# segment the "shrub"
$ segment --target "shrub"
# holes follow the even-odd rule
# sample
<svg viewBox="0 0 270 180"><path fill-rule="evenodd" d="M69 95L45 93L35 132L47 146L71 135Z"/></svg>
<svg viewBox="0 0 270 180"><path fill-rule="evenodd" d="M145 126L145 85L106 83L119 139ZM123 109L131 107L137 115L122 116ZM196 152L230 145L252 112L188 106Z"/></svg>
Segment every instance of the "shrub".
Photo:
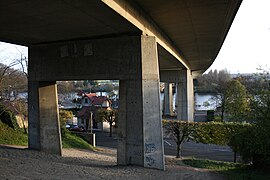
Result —
<svg viewBox="0 0 270 180"><path fill-rule="evenodd" d="M0 106L0 120L4 123L8 125L10 127L14 129L19 129L19 126L18 126L16 118L14 114L4 106L1 103Z"/></svg>
<svg viewBox="0 0 270 180"><path fill-rule="evenodd" d="M163 126L165 129L166 133L174 139L177 145L177 152L176 156L177 158L181 157L181 147L182 143L190 139L193 139L193 135L196 129L197 123L189 122L185 121L169 120L163 120Z"/></svg>

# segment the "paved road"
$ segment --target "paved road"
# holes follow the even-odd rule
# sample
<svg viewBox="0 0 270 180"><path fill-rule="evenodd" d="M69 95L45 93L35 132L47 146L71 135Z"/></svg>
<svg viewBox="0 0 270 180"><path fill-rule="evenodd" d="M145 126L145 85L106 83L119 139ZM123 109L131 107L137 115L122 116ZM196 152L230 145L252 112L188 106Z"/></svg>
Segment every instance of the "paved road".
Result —
<svg viewBox="0 0 270 180"><path fill-rule="evenodd" d="M224 161L232 162L233 160L233 153L229 147L225 146L221 146L210 144L206 144L190 142L187 142L183 144L182 149L182 156L187 157L193 157L197 158L208 159ZM109 133L104 132L96 131L96 145L99 146L107 147L112 148L117 148L117 138L116 134L113 134L113 137L109 137ZM169 155L174 156L176 155L176 145L174 141L170 139L166 138L164 140L164 145L165 155Z"/></svg>

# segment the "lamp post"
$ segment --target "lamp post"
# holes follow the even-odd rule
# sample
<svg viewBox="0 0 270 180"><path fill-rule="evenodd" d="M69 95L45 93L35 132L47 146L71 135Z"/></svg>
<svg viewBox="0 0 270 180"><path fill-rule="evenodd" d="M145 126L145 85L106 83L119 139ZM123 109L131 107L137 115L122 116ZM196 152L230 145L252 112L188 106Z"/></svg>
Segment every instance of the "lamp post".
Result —
<svg viewBox="0 0 270 180"><path fill-rule="evenodd" d="M90 123L90 143L94 148L96 146L95 139L95 133L93 133L93 113L94 112L90 111L90 120L89 118L90 122L89 125Z"/></svg>
<svg viewBox="0 0 270 180"><path fill-rule="evenodd" d="M93 131L93 112L91 110L90 115L90 132L92 135Z"/></svg>

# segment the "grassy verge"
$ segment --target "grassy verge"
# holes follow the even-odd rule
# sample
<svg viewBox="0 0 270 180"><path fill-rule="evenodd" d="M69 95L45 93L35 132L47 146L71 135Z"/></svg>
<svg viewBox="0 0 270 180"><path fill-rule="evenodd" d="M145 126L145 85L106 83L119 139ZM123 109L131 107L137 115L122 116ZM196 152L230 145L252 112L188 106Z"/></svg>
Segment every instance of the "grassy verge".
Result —
<svg viewBox="0 0 270 180"><path fill-rule="evenodd" d="M23 134L25 133L21 130L15 130L11 128L7 125L4 122L3 124L0 120L0 144L18 145L25 146L28 144L28 139L27 134Z"/></svg>
<svg viewBox="0 0 270 180"><path fill-rule="evenodd" d="M202 168L211 169L222 173L229 179L257 179L263 180L266 179L270 179L270 174L269 172L261 171L256 170L251 168L251 166L243 164L237 163L226 162L209 160L190 158L192 159L187 159L183 160L183 163L190 166L198 168Z"/></svg>
<svg viewBox="0 0 270 180"><path fill-rule="evenodd" d="M4 123L3 124L0 120L0 144L16 145L27 146L28 144L28 135L23 132L23 130L14 130ZM62 137L62 142L63 148L73 148L86 149L95 150L95 148L93 147L80 137L67 131Z"/></svg>
<svg viewBox="0 0 270 180"><path fill-rule="evenodd" d="M95 150L95 148L80 137L67 131L62 137L62 142L63 148L73 148L86 149Z"/></svg>

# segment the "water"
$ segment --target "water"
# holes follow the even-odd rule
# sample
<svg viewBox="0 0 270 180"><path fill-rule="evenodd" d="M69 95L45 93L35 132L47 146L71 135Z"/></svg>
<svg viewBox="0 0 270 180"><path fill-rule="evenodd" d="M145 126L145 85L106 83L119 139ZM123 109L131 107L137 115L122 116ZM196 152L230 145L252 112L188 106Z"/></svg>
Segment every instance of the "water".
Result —
<svg viewBox="0 0 270 180"><path fill-rule="evenodd" d="M215 110L217 105L217 102L215 100L215 96L213 94L205 93L195 93L194 97L195 105L195 110ZM176 93L174 93L173 96L173 110L175 110L176 100ZM163 103L164 97L164 93L161 93L160 97L160 101L162 105Z"/></svg>

